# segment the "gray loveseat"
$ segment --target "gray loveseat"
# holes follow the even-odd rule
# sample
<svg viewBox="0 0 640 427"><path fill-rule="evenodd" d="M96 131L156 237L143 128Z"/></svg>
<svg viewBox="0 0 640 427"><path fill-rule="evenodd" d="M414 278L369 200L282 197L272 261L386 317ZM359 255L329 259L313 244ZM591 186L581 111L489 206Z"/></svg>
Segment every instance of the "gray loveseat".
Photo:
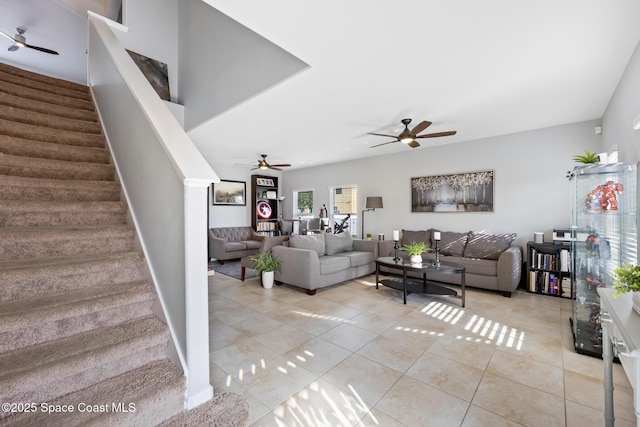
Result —
<svg viewBox="0 0 640 427"><path fill-rule="evenodd" d="M466 270L465 281L466 286L498 291L509 298L519 285L522 267L522 247L512 244L517 234L513 233L503 234L494 234L475 232L466 232L462 233L442 231L439 245L441 262L449 262L464 266ZM435 242L432 238L434 229L417 231L402 230L400 247L407 243L424 241L430 248L435 249ZM459 275L429 274L428 279L454 284L461 284ZM394 256L394 241L381 241L379 247L380 256ZM433 261L436 254L432 251L422 255L424 261ZM398 256L408 259L408 253L398 250ZM397 273L381 266L381 272ZM419 275L419 272L409 272L409 275Z"/></svg>
<svg viewBox="0 0 640 427"><path fill-rule="evenodd" d="M224 261L230 259L238 259L250 255L254 255L258 254L261 243L264 237L255 233L251 226L240 226L236 227L228 227L210 228L208 234L208 255L209 259L214 258L224 265Z"/></svg>
<svg viewBox="0 0 640 427"><path fill-rule="evenodd" d="M352 239L351 235L345 233L339 234L320 233L311 235L291 235L287 245L273 246L271 250L273 255L282 261L281 271L275 274L275 281L306 289L308 295L314 295L317 289L373 273L375 269L375 260L378 256L378 241L356 240Z"/></svg>

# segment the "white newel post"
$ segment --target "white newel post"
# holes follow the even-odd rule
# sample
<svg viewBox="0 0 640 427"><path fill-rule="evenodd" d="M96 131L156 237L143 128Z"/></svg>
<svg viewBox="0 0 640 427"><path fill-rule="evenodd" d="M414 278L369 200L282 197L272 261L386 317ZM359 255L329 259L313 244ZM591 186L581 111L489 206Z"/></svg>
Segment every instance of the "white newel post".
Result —
<svg viewBox="0 0 640 427"><path fill-rule="evenodd" d="M200 180L185 181L184 193L185 223L185 288L186 343L187 385L187 408L191 409L213 398L213 389L210 384L209 363L209 330L208 307L208 281L206 257L207 250L207 230L208 226L207 209L207 192L211 183Z"/></svg>

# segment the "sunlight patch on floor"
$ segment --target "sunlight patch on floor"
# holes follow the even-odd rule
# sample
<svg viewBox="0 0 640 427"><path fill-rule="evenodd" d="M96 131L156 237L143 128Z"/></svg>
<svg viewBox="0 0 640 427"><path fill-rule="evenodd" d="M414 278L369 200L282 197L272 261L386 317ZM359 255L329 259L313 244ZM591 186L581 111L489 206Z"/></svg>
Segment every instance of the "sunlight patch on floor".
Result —
<svg viewBox="0 0 640 427"><path fill-rule="evenodd" d="M348 427L353 427L360 424L363 417L368 417L372 425L380 425L379 420L372 414L370 409L351 384L347 385L348 390L333 390L325 389L318 381L311 383L278 407L274 409L273 414L276 425L281 426L297 425L304 426L332 426L336 425Z"/></svg>
<svg viewBox="0 0 640 427"><path fill-rule="evenodd" d="M521 350L524 341L525 335L524 331L519 331L518 329L509 327L477 315L472 315L464 329L480 337L466 337L458 336L457 339L463 339L467 341L481 342Z"/></svg>
<svg viewBox="0 0 640 427"><path fill-rule="evenodd" d="M323 315L314 313L299 311L294 310L293 313L306 317L319 319L324 320L330 320L345 323L353 324L354 322L347 319L342 318L334 316Z"/></svg>
<svg viewBox="0 0 640 427"><path fill-rule="evenodd" d="M432 317L453 325L457 323L462 317L466 313L463 309L454 307L440 302L432 301L425 306L421 311L426 314Z"/></svg>

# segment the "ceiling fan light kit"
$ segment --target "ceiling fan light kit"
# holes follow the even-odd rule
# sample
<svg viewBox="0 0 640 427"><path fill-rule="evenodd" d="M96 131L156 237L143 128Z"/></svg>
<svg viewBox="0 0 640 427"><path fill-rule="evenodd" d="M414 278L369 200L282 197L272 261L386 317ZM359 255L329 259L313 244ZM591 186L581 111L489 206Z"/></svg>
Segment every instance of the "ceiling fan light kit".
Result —
<svg viewBox="0 0 640 427"><path fill-rule="evenodd" d="M371 146L370 148L378 147L384 145L397 142L400 142L405 144L412 148L416 148L420 146L416 139L425 138L430 138L455 135L457 131L450 131L425 134L419 134L430 126L433 122L426 121L422 121L411 130L408 127L412 120L413 119L406 118L400 122L406 127L398 136L394 135L375 133L368 133L369 135L382 136L393 138L395 138L395 140Z"/></svg>
<svg viewBox="0 0 640 427"><path fill-rule="evenodd" d="M26 45L26 39L22 36L17 34L15 37L15 45L19 47L25 47Z"/></svg>

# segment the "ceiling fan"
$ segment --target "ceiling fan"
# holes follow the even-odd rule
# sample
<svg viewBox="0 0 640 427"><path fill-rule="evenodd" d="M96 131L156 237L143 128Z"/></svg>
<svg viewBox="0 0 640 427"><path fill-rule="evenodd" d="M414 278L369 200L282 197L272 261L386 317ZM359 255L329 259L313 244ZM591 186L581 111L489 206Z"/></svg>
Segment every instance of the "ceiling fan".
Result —
<svg viewBox="0 0 640 427"><path fill-rule="evenodd" d="M264 170L269 169L276 170L280 171L282 167L289 167L292 165L288 164L272 164L274 165L269 164L266 160L267 155L265 154L261 155L262 159L257 161L259 162L258 163L256 167L251 170L259 169L263 169Z"/></svg>
<svg viewBox="0 0 640 427"><path fill-rule="evenodd" d="M6 33L0 30L0 34L14 41L15 44L9 47L7 51L15 51L22 47L24 47L55 55L59 55L58 52L46 48L30 45L26 43L26 39L23 35L26 30L22 28L16 28L17 34L13 37Z"/></svg>
<svg viewBox="0 0 640 427"><path fill-rule="evenodd" d="M412 120L408 118L401 120L400 122L405 125L405 128L398 136L378 133L367 133L370 135L383 136L396 139L369 147L372 148L392 143L399 142L406 144L412 148L416 148L420 146L417 139L426 138L431 138L455 135L457 131L449 131L426 134L418 135L433 123L428 121L422 121L412 129L410 131L408 127Z"/></svg>

